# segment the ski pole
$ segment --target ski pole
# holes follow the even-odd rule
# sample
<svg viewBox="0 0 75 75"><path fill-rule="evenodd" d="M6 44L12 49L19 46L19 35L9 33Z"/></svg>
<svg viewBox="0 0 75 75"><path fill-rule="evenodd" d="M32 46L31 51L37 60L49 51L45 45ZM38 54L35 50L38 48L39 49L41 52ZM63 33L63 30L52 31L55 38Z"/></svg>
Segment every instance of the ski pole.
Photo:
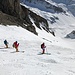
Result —
<svg viewBox="0 0 75 75"><path fill-rule="evenodd" d="M46 53L48 53L47 48L46 49Z"/></svg>

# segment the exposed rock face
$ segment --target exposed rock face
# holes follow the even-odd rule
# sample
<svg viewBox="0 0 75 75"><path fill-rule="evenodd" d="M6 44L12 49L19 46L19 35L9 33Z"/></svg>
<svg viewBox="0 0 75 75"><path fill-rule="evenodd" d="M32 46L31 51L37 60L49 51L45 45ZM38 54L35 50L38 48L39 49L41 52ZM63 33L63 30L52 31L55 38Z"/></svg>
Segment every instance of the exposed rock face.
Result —
<svg viewBox="0 0 75 75"><path fill-rule="evenodd" d="M24 28L25 28L30 31L37 35L39 34L37 33L35 28L32 23L30 19L30 17L33 19L36 26L41 29L40 24L41 23L43 23L43 26L42 27L48 32L49 32L48 25L47 21L43 18L36 14L32 12L28 9L21 5L20 4L19 0L0 0L0 23L4 24L5 25L9 24L10 25L15 25L19 26L19 25Z"/></svg>
<svg viewBox="0 0 75 75"><path fill-rule="evenodd" d="M74 30L65 37L68 38L75 39L75 30Z"/></svg>
<svg viewBox="0 0 75 75"><path fill-rule="evenodd" d="M4 13L0 11L0 23L4 25L18 25L16 26L21 25L21 20L15 17ZM19 21L20 21L20 22L19 23Z"/></svg>
<svg viewBox="0 0 75 75"><path fill-rule="evenodd" d="M0 0L0 9L1 11L10 15L12 15L16 17L20 17L21 11L21 7L19 3L20 3L19 0Z"/></svg>
<svg viewBox="0 0 75 75"><path fill-rule="evenodd" d="M32 25L32 22L31 22L29 17L31 17L33 19L36 26L41 29L41 27L47 31L48 32L49 31L48 27L49 29L48 25L47 20L36 14L29 10L23 6L21 6L23 11L24 15L22 13L22 18L25 19L26 22ZM43 26L40 26L41 23ZM29 15L30 16L28 16L28 15Z"/></svg>

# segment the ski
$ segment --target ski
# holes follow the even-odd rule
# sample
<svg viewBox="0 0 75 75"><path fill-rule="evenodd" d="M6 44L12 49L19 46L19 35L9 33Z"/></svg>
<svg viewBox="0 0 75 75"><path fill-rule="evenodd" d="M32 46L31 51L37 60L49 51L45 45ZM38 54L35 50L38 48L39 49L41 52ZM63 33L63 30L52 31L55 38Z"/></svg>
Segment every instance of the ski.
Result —
<svg viewBox="0 0 75 75"><path fill-rule="evenodd" d="M51 55L51 53L38 53L38 55L42 55L46 54L47 55Z"/></svg>
<svg viewBox="0 0 75 75"><path fill-rule="evenodd" d="M24 53L26 51L17 51L19 52L14 51L10 53L16 53L21 52L19 53Z"/></svg>

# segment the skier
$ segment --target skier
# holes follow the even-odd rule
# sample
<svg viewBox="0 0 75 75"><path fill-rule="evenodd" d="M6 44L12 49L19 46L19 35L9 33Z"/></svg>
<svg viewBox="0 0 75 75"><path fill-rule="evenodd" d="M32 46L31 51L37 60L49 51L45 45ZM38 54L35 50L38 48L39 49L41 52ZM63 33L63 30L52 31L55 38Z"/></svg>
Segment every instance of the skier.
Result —
<svg viewBox="0 0 75 75"><path fill-rule="evenodd" d="M4 40L4 45L5 43L6 48L8 48L8 44L7 40Z"/></svg>
<svg viewBox="0 0 75 75"><path fill-rule="evenodd" d="M16 40L13 44L13 46L16 50L16 52L19 52L18 49L19 44Z"/></svg>
<svg viewBox="0 0 75 75"><path fill-rule="evenodd" d="M42 50L42 54L46 53L45 52L45 47L46 49L45 43L42 43L41 46Z"/></svg>

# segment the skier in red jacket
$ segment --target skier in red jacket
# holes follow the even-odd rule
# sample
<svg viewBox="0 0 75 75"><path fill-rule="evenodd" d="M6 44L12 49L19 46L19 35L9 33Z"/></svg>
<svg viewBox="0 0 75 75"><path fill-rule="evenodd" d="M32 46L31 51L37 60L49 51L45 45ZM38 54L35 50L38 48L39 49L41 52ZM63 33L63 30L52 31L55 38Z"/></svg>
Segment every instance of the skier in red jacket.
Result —
<svg viewBox="0 0 75 75"><path fill-rule="evenodd" d="M43 52L41 53L44 54L45 52L45 47L46 49L45 43L42 43L41 46Z"/></svg>
<svg viewBox="0 0 75 75"><path fill-rule="evenodd" d="M20 52L18 50L19 42L18 44L16 40L13 44L13 48L14 46L16 50L16 52Z"/></svg>

